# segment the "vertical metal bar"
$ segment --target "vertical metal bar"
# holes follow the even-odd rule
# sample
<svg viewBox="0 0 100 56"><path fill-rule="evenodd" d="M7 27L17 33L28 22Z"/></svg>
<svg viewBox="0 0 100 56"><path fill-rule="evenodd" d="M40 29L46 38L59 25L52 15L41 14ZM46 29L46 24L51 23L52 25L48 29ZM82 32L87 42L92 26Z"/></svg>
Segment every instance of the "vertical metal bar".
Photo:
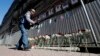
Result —
<svg viewBox="0 0 100 56"><path fill-rule="evenodd" d="M94 39L96 47L97 45L98 47L96 36L94 31L93 28L92 24L89 18L89 16L87 12L86 8L83 2L83 0L80 0L84 10L88 21L92 32L93 34Z"/></svg>
<svg viewBox="0 0 100 56"><path fill-rule="evenodd" d="M100 0L97 0L97 1L100 6Z"/></svg>
<svg viewBox="0 0 100 56"><path fill-rule="evenodd" d="M73 32L72 24L73 26L72 20L73 22L72 17L72 11L69 11L69 19L70 29L69 27L70 31L70 34L73 36L72 34ZM72 43L71 39L73 38L71 37L69 37L69 42L70 50L69 51L71 52Z"/></svg>
<svg viewBox="0 0 100 56"><path fill-rule="evenodd" d="M78 17L78 13L77 13L79 8L77 8L77 11L76 9L74 13L75 15L74 14L77 25L77 33L80 28L80 23L79 25L80 19L79 15ZM78 40L76 42L75 40L76 46L77 48L78 44L79 43L80 43L78 39L79 39L77 35L76 37L74 38Z"/></svg>

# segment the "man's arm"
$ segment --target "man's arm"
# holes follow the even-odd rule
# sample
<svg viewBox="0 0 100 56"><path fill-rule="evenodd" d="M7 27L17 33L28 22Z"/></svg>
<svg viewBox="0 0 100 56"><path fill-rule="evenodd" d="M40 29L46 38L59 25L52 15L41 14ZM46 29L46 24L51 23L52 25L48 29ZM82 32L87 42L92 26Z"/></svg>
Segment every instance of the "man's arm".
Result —
<svg viewBox="0 0 100 56"><path fill-rule="evenodd" d="M30 15L31 15L29 11L24 15L26 16L26 20L32 24L35 24L36 22L37 21L33 21L30 17Z"/></svg>

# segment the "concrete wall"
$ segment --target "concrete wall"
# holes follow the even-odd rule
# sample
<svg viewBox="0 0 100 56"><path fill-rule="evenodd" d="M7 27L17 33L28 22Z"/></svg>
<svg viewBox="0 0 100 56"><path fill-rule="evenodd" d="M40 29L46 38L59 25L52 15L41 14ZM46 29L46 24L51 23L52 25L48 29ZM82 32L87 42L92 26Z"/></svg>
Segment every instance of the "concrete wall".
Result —
<svg viewBox="0 0 100 56"><path fill-rule="evenodd" d="M6 34L0 36L1 40L0 38L0 44L3 45L1 44L8 45L12 45L17 43L20 37L20 32L19 31L13 34L11 34L9 35L8 33L4 33Z"/></svg>

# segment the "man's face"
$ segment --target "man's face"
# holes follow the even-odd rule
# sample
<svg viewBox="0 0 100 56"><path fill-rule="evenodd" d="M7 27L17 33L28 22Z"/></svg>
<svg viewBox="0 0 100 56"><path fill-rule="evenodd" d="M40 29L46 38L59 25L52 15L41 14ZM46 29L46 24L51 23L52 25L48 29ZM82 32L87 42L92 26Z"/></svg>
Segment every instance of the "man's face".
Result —
<svg viewBox="0 0 100 56"><path fill-rule="evenodd" d="M31 11L31 14L34 15L36 13L33 11Z"/></svg>

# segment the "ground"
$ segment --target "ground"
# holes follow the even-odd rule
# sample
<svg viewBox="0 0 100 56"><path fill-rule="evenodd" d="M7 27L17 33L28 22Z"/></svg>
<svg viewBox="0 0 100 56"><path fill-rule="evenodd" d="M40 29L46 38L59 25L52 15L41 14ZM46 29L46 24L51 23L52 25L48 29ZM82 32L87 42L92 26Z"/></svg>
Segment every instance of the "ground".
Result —
<svg viewBox="0 0 100 56"><path fill-rule="evenodd" d="M51 50L37 49L30 49L30 51L25 51L17 50L12 47L0 46L0 56L100 56L100 54L90 53L85 53L77 52L63 51L57 51Z"/></svg>

